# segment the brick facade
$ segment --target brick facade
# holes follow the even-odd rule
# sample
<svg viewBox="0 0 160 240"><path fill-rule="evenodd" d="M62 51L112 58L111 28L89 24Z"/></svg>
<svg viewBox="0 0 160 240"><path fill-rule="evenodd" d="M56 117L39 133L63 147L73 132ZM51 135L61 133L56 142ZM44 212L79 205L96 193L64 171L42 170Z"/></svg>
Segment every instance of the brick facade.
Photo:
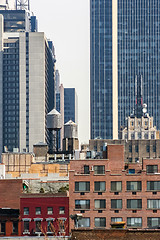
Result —
<svg viewBox="0 0 160 240"><path fill-rule="evenodd" d="M83 240L118 240L116 239L123 240L129 240L127 239L134 240L159 240L160 238L160 231L158 230L140 230L142 231L136 230L95 230L73 230L71 240L76 240L74 239Z"/></svg>
<svg viewBox="0 0 160 240"><path fill-rule="evenodd" d="M0 179L0 208L5 208L20 209L20 195L22 194L23 190L23 184L21 179L9 180L11 179L4 180L6 179L2 179L1 181Z"/></svg>
<svg viewBox="0 0 160 240"><path fill-rule="evenodd" d="M22 224L21 234L24 235L43 235L43 232L48 235L52 236L53 235L61 235L60 231L63 230L64 233L67 237L69 233L69 198L66 193L59 193L57 194L23 194L21 198L21 207L20 209ZM41 222L41 228L37 229L36 224L37 220ZM49 230L47 227L49 221L52 221L51 227ZM24 227L25 222L28 222L28 228ZM60 224L62 224L64 228L65 229L60 229ZM40 208L39 212L38 214L36 208ZM60 210L60 208L64 208L64 212Z"/></svg>
<svg viewBox="0 0 160 240"><path fill-rule="evenodd" d="M79 213L85 218L90 218L90 224L89 228L94 229L95 227L95 218L102 218L106 220L106 224L105 228L110 229L111 225L111 218L121 218L121 220L125 222L125 227L130 228L149 228L148 224L149 218L158 218L160 215L160 211L159 207L155 208L149 207L147 205L147 200L160 200L160 189L155 191L151 190L147 190L147 181L160 181L160 159L144 159L142 164L138 163L134 163L126 165L124 163L124 145L108 145L107 148L107 154L106 152L107 160L103 159L75 160L71 161L70 179L69 181L70 197L69 202L70 200L70 215L73 215ZM90 189L85 191L79 191L75 190L75 182L90 182ZM81 208L77 209L75 205L75 200L90 200L90 205L87 209ZM133 191L133 189L127 190L127 182L133 182L140 182L141 188ZM94 182L98 182L105 182L105 191L95 191L94 186ZM111 182L121 182L122 186L121 190L111 190ZM147 165L157 165L156 169L158 169L158 173L147 173ZM97 208L95 206L95 200L105 200L106 206L102 208L101 207ZM98 174L94 171L94 166L105 166L105 172ZM130 218L133 222L136 219L141 220L141 224L137 226L130 225L132 226L127 225L127 219L129 222ZM111 202L116 202L113 200L120 200L123 205L120 207L111 207ZM140 202L141 207L133 207L129 205L133 203ZM73 220L70 220L70 229L74 229L74 224ZM84 166L88 166L89 171L87 175L84 171ZM131 200L137 200L135 201L129 201ZM159 224L155 227L159 227Z"/></svg>

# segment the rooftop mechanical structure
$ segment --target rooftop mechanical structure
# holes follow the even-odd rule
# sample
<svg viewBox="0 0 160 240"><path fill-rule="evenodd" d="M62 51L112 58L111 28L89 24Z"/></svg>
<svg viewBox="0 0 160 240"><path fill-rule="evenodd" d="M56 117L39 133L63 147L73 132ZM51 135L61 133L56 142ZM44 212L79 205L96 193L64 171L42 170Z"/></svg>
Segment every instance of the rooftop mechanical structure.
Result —
<svg viewBox="0 0 160 240"><path fill-rule="evenodd" d="M30 0L16 0L16 9L19 10L26 10L30 11Z"/></svg>

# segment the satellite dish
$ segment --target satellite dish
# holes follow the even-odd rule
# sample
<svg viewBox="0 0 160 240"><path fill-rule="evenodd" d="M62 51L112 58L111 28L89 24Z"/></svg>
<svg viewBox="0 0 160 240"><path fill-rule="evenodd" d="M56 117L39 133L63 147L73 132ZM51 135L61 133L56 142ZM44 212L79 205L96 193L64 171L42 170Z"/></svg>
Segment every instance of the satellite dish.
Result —
<svg viewBox="0 0 160 240"><path fill-rule="evenodd" d="M143 113L147 113L147 109L145 108L143 108Z"/></svg>
<svg viewBox="0 0 160 240"><path fill-rule="evenodd" d="M144 114L147 113L147 104L144 103L143 106L143 110L142 110Z"/></svg>
<svg viewBox="0 0 160 240"><path fill-rule="evenodd" d="M143 105L143 108L147 108L147 104L145 102Z"/></svg>

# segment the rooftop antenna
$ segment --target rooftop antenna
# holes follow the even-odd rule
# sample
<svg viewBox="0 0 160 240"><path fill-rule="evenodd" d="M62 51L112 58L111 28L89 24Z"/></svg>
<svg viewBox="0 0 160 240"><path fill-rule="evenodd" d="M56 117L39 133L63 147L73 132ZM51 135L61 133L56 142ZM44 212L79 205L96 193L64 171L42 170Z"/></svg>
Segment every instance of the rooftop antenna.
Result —
<svg viewBox="0 0 160 240"><path fill-rule="evenodd" d="M142 105L143 103L143 79L141 74L141 91L142 101Z"/></svg>
<svg viewBox="0 0 160 240"><path fill-rule="evenodd" d="M26 10L30 11L30 0L16 0L16 9L19 10Z"/></svg>
<svg viewBox="0 0 160 240"><path fill-rule="evenodd" d="M135 110L135 114L137 118L141 118L143 114L142 110L143 108L143 95L142 97L143 91L143 80L142 75L137 75L135 80L136 86L135 93L136 91L136 103Z"/></svg>
<svg viewBox="0 0 160 240"><path fill-rule="evenodd" d="M135 83L135 95L136 105L137 103L137 76L136 74Z"/></svg>

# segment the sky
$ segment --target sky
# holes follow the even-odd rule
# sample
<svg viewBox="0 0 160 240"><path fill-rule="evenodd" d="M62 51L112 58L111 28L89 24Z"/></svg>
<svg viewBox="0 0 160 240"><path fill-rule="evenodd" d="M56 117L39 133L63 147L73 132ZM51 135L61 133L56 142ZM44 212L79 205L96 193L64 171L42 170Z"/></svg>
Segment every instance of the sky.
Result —
<svg viewBox="0 0 160 240"><path fill-rule="evenodd" d="M55 47L56 61L56 69L58 69L60 74L60 81L64 86L66 88L75 88L78 96L78 117L79 137L80 143L87 143L89 139L89 132L90 128L89 124L90 116L90 105L89 101L90 95L90 91L89 87L90 81L90 67L89 62L90 48L89 43L90 31L89 26L90 22L89 17L89 0L44 0L46 1L38 0L30 0L31 9L35 16L37 16L38 22L38 32L44 32L47 38L53 41Z"/></svg>

